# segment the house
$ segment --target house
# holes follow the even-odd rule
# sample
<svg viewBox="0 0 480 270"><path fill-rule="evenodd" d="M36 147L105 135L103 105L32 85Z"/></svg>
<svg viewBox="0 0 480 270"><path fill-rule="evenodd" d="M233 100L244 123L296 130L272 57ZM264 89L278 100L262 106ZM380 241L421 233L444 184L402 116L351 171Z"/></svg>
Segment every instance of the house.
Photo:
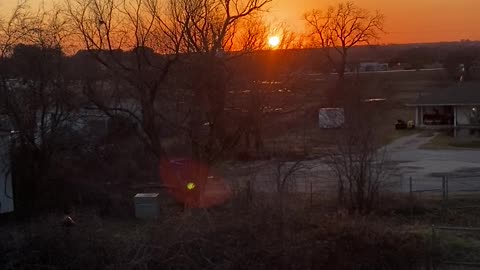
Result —
<svg viewBox="0 0 480 270"><path fill-rule="evenodd" d="M0 215L6 213L13 212L14 208L13 190L12 181L10 170L10 157L9 153L10 145L10 132L0 131Z"/></svg>
<svg viewBox="0 0 480 270"><path fill-rule="evenodd" d="M345 70L348 73L363 73L380 72L384 72L389 70L389 64L387 63L373 62L353 62L355 63L350 63L346 65Z"/></svg>
<svg viewBox="0 0 480 270"><path fill-rule="evenodd" d="M458 83L444 89L439 89L428 94L419 96L417 100L407 106L416 108L415 117L415 123L417 127L433 129L453 129L455 136L467 134L475 136L480 129L480 83L469 82L467 83Z"/></svg>
<svg viewBox="0 0 480 270"><path fill-rule="evenodd" d="M361 72L370 72L387 71L388 69L388 63L369 62L363 62L359 64L358 71Z"/></svg>

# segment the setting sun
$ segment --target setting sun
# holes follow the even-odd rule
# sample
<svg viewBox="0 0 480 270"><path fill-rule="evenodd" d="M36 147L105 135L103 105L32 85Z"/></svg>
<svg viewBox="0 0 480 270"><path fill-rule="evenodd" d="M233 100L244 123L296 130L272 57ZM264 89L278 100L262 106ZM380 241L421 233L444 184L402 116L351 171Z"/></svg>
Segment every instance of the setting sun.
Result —
<svg viewBox="0 0 480 270"><path fill-rule="evenodd" d="M271 48L275 48L279 46L280 42L280 38L277 36L273 36L268 39L268 43Z"/></svg>

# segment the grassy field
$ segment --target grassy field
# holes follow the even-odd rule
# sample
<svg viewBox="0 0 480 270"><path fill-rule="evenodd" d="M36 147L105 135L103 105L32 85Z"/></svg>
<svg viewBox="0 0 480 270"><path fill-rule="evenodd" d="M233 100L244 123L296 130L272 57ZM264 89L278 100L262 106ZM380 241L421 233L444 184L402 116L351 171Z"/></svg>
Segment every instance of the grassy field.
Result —
<svg viewBox="0 0 480 270"><path fill-rule="evenodd" d="M389 143L397 138L415 133L417 131L396 131L394 127L397 120L415 120L415 109L404 105L413 102L421 92L432 91L448 82L443 71L417 71L419 72L395 73L378 73L362 74L357 78L352 77L347 79L349 85L358 85L358 89L354 86L349 88L349 91L359 91L364 98L385 98L386 102L374 103L368 105L374 108L375 127L385 143ZM275 148L284 148L298 152L312 152L314 156L322 152L323 148L333 144L338 134L338 130L319 129L318 124L317 110L322 106L320 101L324 98L325 89L333 86L335 78L327 78L327 82L318 83L318 89L305 97L312 111L307 114L301 113L286 115L267 123L268 128L265 134L268 146ZM369 122L372 119L364 119Z"/></svg>
<svg viewBox="0 0 480 270"><path fill-rule="evenodd" d="M416 134L422 133L422 131L418 129L411 129L409 130L394 130L388 133L387 134L385 143L387 144L392 142L403 137L410 136Z"/></svg>

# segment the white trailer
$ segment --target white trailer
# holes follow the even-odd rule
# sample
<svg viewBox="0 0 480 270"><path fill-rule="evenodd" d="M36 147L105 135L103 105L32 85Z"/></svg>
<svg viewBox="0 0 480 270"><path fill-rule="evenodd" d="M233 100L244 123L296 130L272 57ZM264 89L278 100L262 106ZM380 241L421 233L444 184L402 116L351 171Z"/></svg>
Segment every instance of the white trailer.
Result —
<svg viewBox="0 0 480 270"><path fill-rule="evenodd" d="M319 110L319 127L327 129L332 128L340 128L344 125L345 121L345 117L344 110L343 108L322 108L320 109Z"/></svg>

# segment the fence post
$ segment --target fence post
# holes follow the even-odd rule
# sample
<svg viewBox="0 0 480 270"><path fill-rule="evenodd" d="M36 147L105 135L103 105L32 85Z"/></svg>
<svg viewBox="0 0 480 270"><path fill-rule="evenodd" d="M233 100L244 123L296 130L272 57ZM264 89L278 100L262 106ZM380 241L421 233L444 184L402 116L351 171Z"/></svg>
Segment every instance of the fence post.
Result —
<svg viewBox="0 0 480 270"><path fill-rule="evenodd" d="M442 176L442 199L444 203L446 196L446 177L444 176Z"/></svg>
<svg viewBox="0 0 480 270"><path fill-rule="evenodd" d="M410 176L409 179L409 192L411 199L413 196L413 183L412 176Z"/></svg>
<svg viewBox="0 0 480 270"><path fill-rule="evenodd" d="M433 223L431 228L432 230L432 232L430 246L430 253L428 257L430 258L429 260L429 264L428 268L430 269L434 269L435 267L434 259L433 255L433 251L435 247L436 237L435 226Z"/></svg>
<svg viewBox="0 0 480 270"><path fill-rule="evenodd" d="M442 189L443 193L442 206L442 220L445 221L447 214L447 207L448 193L448 189L447 178L448 177L444 176L442 178Z"/></svg>
<svg viewBox="0 0 480 270"><path fill-rule="evenodd" d="M247 206L250 207L250 206L253 201L253 191L252 184L250 180L247 180Z"/></svg>
<svg viewBox="0 0 480 270"><path fill-rule="evenodd" d="M447 175L446 180L446 199L448 203L449 195L449 178Z"/></svg>
<svg viewBox="0 0 480 270"><path fill-rule="evenodd" d="M409 178L409 189L410 205L410 216L413 217L413 210L414 206L413 197L413 180L411 175Z"/></svg>
<svg viewBox="0 0 480 270"><path fill-rule="evenodd" d="M308 192L308 186L306 173L304 171L304 182L305 194L309 193Z"/></svg>
<svg viewBox="0 0 480 270"><path fill-rule="evenodd" d="M314 181L310 180L310 206L312 209L313 205L313 182Z"/></svg>

